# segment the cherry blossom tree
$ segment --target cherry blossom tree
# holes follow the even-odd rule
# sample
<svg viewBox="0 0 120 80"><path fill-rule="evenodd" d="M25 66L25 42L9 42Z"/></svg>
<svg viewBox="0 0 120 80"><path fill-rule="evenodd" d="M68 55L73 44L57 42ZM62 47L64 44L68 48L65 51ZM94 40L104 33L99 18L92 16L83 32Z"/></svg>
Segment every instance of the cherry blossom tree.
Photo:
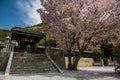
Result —
<svg viewBox="0 0 120 80"><path fill-rule="evenodd" d="M96 43L97 45L101 42L105 40L110 36L111 36L116 32L117 28L116 26L120 19L120 0L41 0L41 4L43 7L44 8L40 8L38 11L40 14L44 27L48 32L49 35L50 33L50 37L54 39L57 43L59 47L63 49L64 53L68 55L68 62L69 60L68 69L71 70L77 70L77 68L78 62L81 57L84 50L92 48L90 49L93 49L94 48L93 43ZM74 56L74 52L75 50L79 50L79 53L75 55Z"/></svg>

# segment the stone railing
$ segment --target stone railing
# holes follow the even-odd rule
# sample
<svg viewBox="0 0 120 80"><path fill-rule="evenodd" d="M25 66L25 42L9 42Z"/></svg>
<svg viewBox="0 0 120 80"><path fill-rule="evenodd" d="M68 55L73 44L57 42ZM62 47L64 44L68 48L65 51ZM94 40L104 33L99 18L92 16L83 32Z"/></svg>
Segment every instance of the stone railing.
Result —
<svg viewBox="0 0 120 80"><path fill-rule="evenodd" d="M4 52L14 52L14 45L12 44L6 43L6 51Z"/></svg>

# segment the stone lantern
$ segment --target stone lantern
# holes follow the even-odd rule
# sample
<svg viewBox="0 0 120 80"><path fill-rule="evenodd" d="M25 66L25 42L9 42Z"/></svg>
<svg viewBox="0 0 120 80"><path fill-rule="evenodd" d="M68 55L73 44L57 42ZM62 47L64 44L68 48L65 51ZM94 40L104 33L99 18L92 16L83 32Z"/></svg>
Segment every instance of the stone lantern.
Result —
<svg viewBox="0 0 120 80"><path fill-rule="evenodd" d="M12 37L8 36L6 38L6 43L10 43L9 44L11 43L11 38Z"/></svg>

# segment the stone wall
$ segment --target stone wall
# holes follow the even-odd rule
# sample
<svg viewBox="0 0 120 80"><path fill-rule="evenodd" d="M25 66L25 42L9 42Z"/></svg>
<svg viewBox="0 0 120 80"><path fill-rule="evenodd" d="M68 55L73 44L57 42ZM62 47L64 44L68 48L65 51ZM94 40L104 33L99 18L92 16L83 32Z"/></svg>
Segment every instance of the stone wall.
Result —
<svg viewBox="0 0 120 80"><path fill-rule="evenodd" d="M59 67L63 70L67 69L66 68L65 63L65 58L62 50L61 50L57 48L47 48L47 52L48 54Z"/></svg>
<svg viewBox="0 0 120 80"><path fill-rule="evenodd" d="M9 56L10 53L6 52L0 52L0 71L5 71L7 64Z"/></svg>
<svg viewBox="0 0 120 80"><path fill-rule="evenodd" d="M94 59L90 58L81 57L78 63L78 67L88 67L93 66L94 61L92 60ZM65 57L66 66L67 68L68 63L68 59L69 58Z"/></svg>

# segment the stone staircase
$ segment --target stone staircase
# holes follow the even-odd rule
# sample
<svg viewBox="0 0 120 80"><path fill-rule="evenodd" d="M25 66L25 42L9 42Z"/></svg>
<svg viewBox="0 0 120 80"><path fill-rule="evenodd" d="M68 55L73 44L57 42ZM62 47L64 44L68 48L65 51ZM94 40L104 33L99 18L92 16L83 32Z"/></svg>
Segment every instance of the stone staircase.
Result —
<svg viewBox="0 0 120 80"><path fill-rule="evenodd" d="M14 55L12 61L11 67L10 70L10 74L25 74L30 73L28 74L35 73L43 73L54 72L58 72L57 68L55 67L47 57L45 54L40 54L26 53L14 53Z"/></svg>

